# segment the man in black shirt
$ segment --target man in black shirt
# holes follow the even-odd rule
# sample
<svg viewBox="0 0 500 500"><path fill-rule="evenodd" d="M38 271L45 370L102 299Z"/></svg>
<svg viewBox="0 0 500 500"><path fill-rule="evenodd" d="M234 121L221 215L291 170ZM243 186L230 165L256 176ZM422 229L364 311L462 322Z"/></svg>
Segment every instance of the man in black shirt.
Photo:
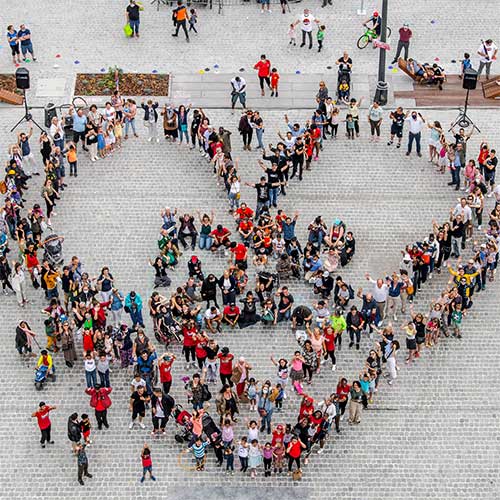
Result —
<svg viewBox="0 0 500 500"><path fill-rule="evenodd" d="M127 6L126 13L126 19L132 30L131 37L134 37L134 33L139 38L139 27L140 21L139 6L137 5L135 0L130 0L130 4Z"/></svg>
<svg viewBox="0 0 500 500"><path fill-rule="evenodd" d="M134 427L136 418L139 417L139 424L142 429L145 429L145 425L143 423L143 419L145 416L146 403L149 402L150 398L146 392L144 386L139 386L136 391L133 392L130 399L129 408L132 414L132 418L128 428L132 429Z"/></svg>
<svg viewBox="0 0 500 500"><path fill-rule="evenodd" d="M255 221L259 218L261 212L264 208L267 209L269 208L269 202L270 200L269 193L271 185L266 181L266 177L261 177L259 183L253 184L246 182L246 185L253 188L257 190L257 204L255 212Z"/></svg>
<svg viewBox="0 0 500 500"><path fill-rule="evenodd" d="M298 172L299 181L303 180L302 179L305 153L305 146L303 141L302 136L298 136L295 143L292 148L293 153L292 154L292 174L289 179L291 179L297 175L297 168Z"/></svg>
<svg viewBox="0 0 500 500"><path fill-rule="evenodd" d="M464 235L465 231L465 227L462 215L456 215L456 217L451 220L452 250L451 257L460 257L460 244Z"/></svg>
<svg viewBox="0 0 500 500"><path fill-rule="evenodd" d="M486 184L490 183L490 192L487 197L490 197L493 195L493 191L495 187L495 177L496 167L498 162L498 158L496 156L496 151L493 149L491 149L489 156L486 160L484 170L485 185Z"/></svg>
<svg viewBox="0 0 500 500"><path fill-rule="evenodd" d="M398 107L395 111L391 112L390 117L392 121L391 128L391 132L390 141L386 144L390 147L393 143L395 135L398 139L397 148L400 148L403 135L403 127L405 118L405 114L402 107Z"/></svg>
<svg viewBox="0 0 500 500"><path fill-rule="evenodd" d="M276 296L279 297L278 310L278 314L277 318L278 322L284 321L288 321L290 319L294 300L293 296L289 292L288 288L285 286L276 292Z"/></svg>

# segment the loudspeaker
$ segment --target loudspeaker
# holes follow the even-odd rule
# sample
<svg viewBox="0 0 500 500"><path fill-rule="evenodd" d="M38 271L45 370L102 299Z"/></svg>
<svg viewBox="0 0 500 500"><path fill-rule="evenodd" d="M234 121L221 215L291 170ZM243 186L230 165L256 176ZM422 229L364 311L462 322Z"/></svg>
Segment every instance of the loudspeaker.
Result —
<svg viewBox="0 0 500 500"><path fill-rule="evenodd" d="M472 90L476 89L478 76L478 72L470 68L469 68L464 71L463 78L463 88L468 90Z"/></svg>
<svg viewBox="0 0 500 500"><path fill-rule="evenodd" d="M29 71L25 68L21 68L23 67L17 69L15 74L16 78L16 85L18 89L25 90L30 88L30 82Z"/></svg>

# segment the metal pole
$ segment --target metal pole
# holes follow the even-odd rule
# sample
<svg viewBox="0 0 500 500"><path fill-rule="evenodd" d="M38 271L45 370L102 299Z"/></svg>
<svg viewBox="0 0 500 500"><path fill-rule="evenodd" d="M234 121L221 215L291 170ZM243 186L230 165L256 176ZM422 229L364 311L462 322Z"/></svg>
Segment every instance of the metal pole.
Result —
<svg viewBox="0 0 500 500"><path fill-rule="evenodd" d="M374 99L381 105L387 104L388 96L388 85L385 79L386 53L386 49L380 48L379 53L378 81ZM388 5L388 0L382 0L382 16L381 35L380 40L385 43L387 39L387 27Z"/></svg>
<svg viewBox="0 0 500 500"><path fill-rule="evenodd" d="M361 0L361 4L359 9L357 10L357 14L360 15L366 15L366 9L364 7L364 0Z"/></svg>

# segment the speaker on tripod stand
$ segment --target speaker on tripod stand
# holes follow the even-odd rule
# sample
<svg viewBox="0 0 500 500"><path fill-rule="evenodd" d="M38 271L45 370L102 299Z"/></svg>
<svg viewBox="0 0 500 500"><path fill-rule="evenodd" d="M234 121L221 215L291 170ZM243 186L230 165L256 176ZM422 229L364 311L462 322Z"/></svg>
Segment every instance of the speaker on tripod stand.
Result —
<svg viewBox="0 0 500 500"><path fill-rule="evenodd" d="M464 71L463 78L463 88L469 91L470 90L475 90L477 86L478 75L477 71L476 71L471 68L469 68Z"/></svg>
<svg viewBox="0 0 500 500"><path fill-rule="evenodd" d="M470 90L475 90L477 86L478 76L478 72L472 69L473 68L469 68L464 71L462 84L463 88L467 90L464 108L459 108L459 115L449 130L450 131L457 125L464 129L471 126L479 132L480 131L467 114L469 94Z"/></svg>

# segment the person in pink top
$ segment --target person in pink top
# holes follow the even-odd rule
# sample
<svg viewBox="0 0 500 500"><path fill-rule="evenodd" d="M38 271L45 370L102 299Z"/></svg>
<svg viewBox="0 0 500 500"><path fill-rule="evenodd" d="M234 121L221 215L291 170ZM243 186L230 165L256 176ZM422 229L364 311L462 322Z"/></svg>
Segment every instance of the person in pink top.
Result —
<svg viewBox="0 0 500 500"><path fill-rule="evenodd" d="M290 374L290 378L292 381L294 388L300 395L302 391L302 387L301 382L304 377L303 364L304 366L304 359L299 351L295 351L294 356L290 362L291 367Z"/></svg>

